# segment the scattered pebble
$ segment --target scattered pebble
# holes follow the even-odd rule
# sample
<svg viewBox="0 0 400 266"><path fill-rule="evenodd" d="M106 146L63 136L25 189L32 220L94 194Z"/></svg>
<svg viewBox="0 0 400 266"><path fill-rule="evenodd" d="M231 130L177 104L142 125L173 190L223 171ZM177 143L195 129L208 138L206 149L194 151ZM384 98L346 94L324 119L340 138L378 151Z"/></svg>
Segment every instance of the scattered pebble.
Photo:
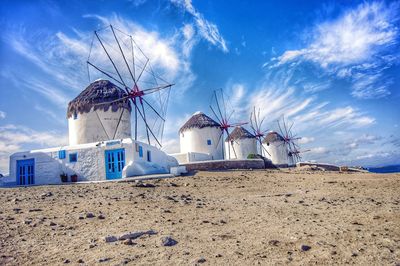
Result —
<svg viewBox="0 0 400 266"><path fill-rule="evenodd" d="M105 242L108 243L114 242L118 240L119 239L115 236L111 236L113 235L109 236L106 236L104 239Z"/></svg>
<svg viewBox="0 0 400 266"><path fill-rule="evenodd" d="M205 263L206 261L207 260L203 257L202 257L198 259L197 262L198 263Z"/></svg>
<svg viewBox="0 0 400 266"><path fill-rule="evenodd" d="M307 251L311 249L311 247L307 245L302 245L301 248L302 251Z"/></svg>
<svg viewBox="0 0 400 266"><path fill-rule="evenodd" d="M275 240L270 240L268 243L269 245L278 246L278 245L280 242L281 241Z"/></svg>
<svg viewBox="0 0 400 266"><path fill-rule="evenodd" d="M85 217L88 218L94 218L95 216L93 213L89 212L87 213L86 213Z"/></svg>
<svg viewBox="0 0 400 266"><path fill-rule="evenodd" d="M162 244L160 245L165 246L173 246L177 244L178 242L171 237L169 236L165 236L167 237L163 237L161 240Z"/></svg>

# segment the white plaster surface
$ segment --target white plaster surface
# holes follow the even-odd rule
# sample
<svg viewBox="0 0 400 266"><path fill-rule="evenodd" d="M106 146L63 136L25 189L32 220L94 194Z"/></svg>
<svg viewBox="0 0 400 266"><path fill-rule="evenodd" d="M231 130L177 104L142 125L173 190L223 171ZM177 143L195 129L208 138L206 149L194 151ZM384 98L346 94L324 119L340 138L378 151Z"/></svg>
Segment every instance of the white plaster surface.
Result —
<svg viewBox="0 0 400 266"><path fill-rule="evenodd" d="M218 142L221 134L221 130L217 127L206 127L202 128L191 128L184 131L180 133L180 153L196 153L207 154L211 155L211 159L214 160L223 159L223 144L224 140L222 139ZM211 145L207 145L207 140L211 140Z"/></svg>
<svg viewBox="0 0 400 266"><path fill-rule="evenodd" d="M105 112L102 110L97 110L97 115L93 108L87 113L77 113L77 120L72 117L68 118L69 134L69 145L73 145L96 142L99 141L105 141L113 139L122 139L131 137L131 127L130 112L126 109L120 107L118 111L114 112L110 108ZM120 117L122 118L119 124L118 123Z"/></svg>
<svg viewBox="0 0 400 266"><path fill-rule="evenodd" d="M251 154L257 154L257 143L255 138L244 138L242 139L238 139L230 142L226 141L225 142L225 158L228 159L247 159L248 155Z"/></svg>
<svg viewBox="0 0 400 266"><path fill-rule="evenodd" d="M267 150L269 154L267 154L264 150L264 156L272 161L273 164L278 165L283 165L288 164L286 165L291 165L293 164L292 160L289 160L289 152L286 144L282 141L276 141L269 143L269 145L266 144L268 143L263 143L263 147Z"/></svg>

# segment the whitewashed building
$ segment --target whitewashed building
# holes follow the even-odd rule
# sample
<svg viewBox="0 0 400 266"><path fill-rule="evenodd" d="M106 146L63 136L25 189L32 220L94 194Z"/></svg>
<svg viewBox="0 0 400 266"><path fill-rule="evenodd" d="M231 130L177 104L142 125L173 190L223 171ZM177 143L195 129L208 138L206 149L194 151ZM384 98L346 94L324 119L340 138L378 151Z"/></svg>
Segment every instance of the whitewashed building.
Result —
<svg viewBox="0 0 400 266"><path fill-rule="evenodd" d="M243 127L240 126L235 128L225 140L225 159L248 159L249 154L257 154L257 142L256 137Z"/></svg>
<svg viewBox="0 0 400 266"><path fill-rule="evenodd" d="M283 138L279 133L272 131L266 135L266 136L262 142L264 149L269 152L264 154L266 157L272 161L272 163L278 166L288 166L293 165L293 163L292 156L289 156L289 150L287 145Z"/></svg>
<svg viewBox="0 0 400 266"><path fill-rule="evenodd" d="M170 155L174 156L180 163L211 160L223 160L223 147L222 132L218 123L208 116L201 112L195 112L190 118L179 130L180 138L180 153Z"/></svg>
<svg viewBox="0 0 400 266"><path fill-rule="evenodd" d="M132 139L131 134L130 119L131 107L128 101L122 101L111 102L119 99L124 92L107 80L98 80L91 84L77 97L69 103L67 115L68 119L70 145L61 147L14 153L10 157L10 175L8 180L15 181L15 185L58 184L62 183L62 177L66 175L69 181L74 178L78 181L95 181L122 178L141 175L153 174L170 173L172 167L178 166L177 160L155 147Z"/></svg>

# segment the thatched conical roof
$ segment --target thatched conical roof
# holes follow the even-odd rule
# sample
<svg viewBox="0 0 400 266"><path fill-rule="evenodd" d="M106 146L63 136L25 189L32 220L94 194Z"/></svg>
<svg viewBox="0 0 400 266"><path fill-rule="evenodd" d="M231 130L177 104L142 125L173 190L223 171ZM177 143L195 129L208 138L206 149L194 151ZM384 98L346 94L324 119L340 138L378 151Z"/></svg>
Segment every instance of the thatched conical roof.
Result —
<svg viewBox="0 0 400 266"><path fill-rule="evenodd" d="M272 131L268 133L262 142L265 143L270 143L278 141L284 141L284 139L279 133Z"/></svg>
<svg viewBox="0 0 400 266"><path fill-rule="evenodd" d="M220 127L220 125L218 123L208 116L201 112L196 112L196 113L192 115L190 119L180 128L179 132L183 132L189 129L194 128L214 127Z"/></svg>
<svg viewBox="0 0 400 266"><path fill-rule="evenodd" d="M125 108L131 112L131 107L130 103L128 99L111 103L109 102L117 100L125 96L126 92L119 88L111 82L107 80L97 80L92 83L84 90L74 99L68 103L67 118L71 118L74 113L88 113L94 106L94 110L100 109L106 111L111 107L113 112L116 112L120 108Z"/></svg>
<svg viewBox="0 0 400 266"><path fill-rule="evenodd" d="M232 141L242 139L250 138L254 138L256 137L243 127L239 126L238 127L234 127L236 128L229 134L229 138L228 136L225 141Z"/></svg>

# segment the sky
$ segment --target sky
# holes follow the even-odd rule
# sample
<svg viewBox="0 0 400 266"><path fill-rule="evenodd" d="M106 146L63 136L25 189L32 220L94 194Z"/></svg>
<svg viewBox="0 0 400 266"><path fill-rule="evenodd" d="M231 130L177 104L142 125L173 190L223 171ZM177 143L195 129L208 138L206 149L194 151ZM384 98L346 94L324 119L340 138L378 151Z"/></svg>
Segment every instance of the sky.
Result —
<svg viewBox="0 0 400 266"><path fill-rule="evenodd" d="M231 121L248 121L254 107L260 110L260 116L264 118L263 129L277 130L277 120L283 117L290 123L294 123L292 132L303 138L299 141L303 150L310 150L302 154L303 159L344 165L380 166L400 163L400 44L400 1L228 1L167 0L95 1L15 1L5 0L0 2L0 24L2 31L0 38L0 173L8 173L8 156L14 152L68 144L67 104L89 85L86 63L94 30L111 24L115 27L131 34L155 67L175 86L171 89L163 140L163 149L168 152L179 152L179 127L195 112L200 110L212 117L209 107L213 91L222 88L235 112Z"/></svg>

